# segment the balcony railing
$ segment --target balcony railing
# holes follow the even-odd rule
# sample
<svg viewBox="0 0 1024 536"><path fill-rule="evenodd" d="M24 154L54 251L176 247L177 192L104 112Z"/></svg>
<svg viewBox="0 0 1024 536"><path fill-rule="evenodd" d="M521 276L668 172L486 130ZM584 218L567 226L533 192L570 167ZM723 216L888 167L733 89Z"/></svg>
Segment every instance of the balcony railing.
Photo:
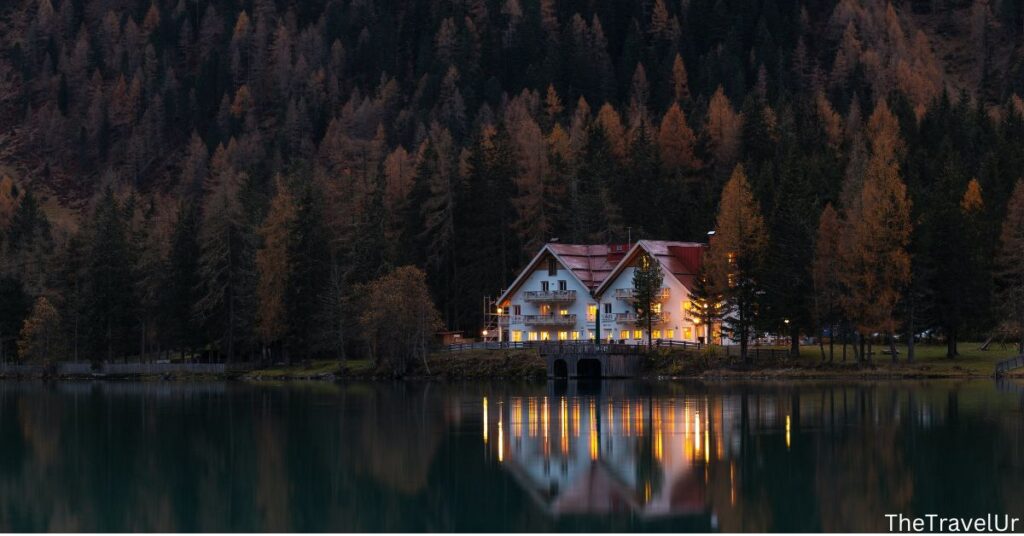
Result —
<svg viewBox="0 0 1024 536"><path fill-rule="evenodd" d="M528 325L549 326L575 325L577 316L576 314L561 314L553 315L523 315L513 318L513 323L520 323Z"/></svg>
<svg viewBox="0 0 1024 536"><path fill-rule="evenodd" d="M615 297L622 300L629 301L634 301L636 298L636 290L632 288L620 288L615 290ZM655 298L660 301L669 299L670 289L666 287L661 289Z"/></svg>
<svg viewBox="0 0 1024 536"><path fill-rule="evenodd" d="M615 313L615 321L619 323L638 323L638 315L634 312L628 312L626 313ZM663 313L658 313L653 316L652 323L658 324L670 321L670 312L661 312Z"/></svg>
<svg viewBox="0 0 1024 536"><path fill-rule="evenodd" d="M576 301L577 290L551 290L545 291L528 291L524 292L524 299L529 302L557 302L562 303Z"/></svg>

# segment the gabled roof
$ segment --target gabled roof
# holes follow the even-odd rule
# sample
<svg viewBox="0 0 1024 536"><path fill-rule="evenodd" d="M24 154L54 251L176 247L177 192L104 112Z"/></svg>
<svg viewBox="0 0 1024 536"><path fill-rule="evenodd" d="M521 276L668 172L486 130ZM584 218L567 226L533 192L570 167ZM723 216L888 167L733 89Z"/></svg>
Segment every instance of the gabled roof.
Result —
<svg viewBox="0 0 1024 536"><path fill-rule="evenodd" d="M645 251L658 260L663 272L676 278L687 290L692 288L694 279L701 267L702 256L707 244L691 242L640 240L634 245L597 288L594 294L600 296L607 290L607 286L627 267L631 265L641 251Z"/></svg>
<svg viewBox="0 0 1024 536"><path fill-rule="evenodd" d="M577 279L579 283L593 293L614 269L620 257L626 250L625 246L608 245L604 244L595 245L547 243L526 266L505 292L499 297L498 303L503 304L515 293L529 274L533 272L541 261L545 258L545 254L550 254Z"/></svg>

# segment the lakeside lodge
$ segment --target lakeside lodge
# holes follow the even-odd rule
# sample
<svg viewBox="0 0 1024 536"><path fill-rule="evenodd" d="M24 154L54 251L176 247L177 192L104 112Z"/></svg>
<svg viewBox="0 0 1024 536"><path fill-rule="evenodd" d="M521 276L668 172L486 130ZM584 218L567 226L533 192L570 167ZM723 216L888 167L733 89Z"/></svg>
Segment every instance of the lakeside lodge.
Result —
<svg viewBox="0 0 1024 536"><path fill-rule="evenodd" d="M549 341L603 341L636 344L647 341L644 327L639 323L634 304L633 272L643 251L659 262L665 279L655 309L656 314L650 337L656 341L708 342L709 331L691 311L690 291L699 272L707 244L689 242L641 240L633 244L602 244L596 245L549 243L542 248L498 300L498 340L516 342Z"/></svg>

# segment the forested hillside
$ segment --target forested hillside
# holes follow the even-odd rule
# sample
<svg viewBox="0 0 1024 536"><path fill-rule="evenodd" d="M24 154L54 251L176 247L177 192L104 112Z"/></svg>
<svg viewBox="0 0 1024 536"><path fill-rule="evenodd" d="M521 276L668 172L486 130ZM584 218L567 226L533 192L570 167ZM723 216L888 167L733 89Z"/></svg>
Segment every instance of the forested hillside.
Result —
<svg viewBox="0 0 1024 536"><path fill-rule="evenodd" d="M1001 304L1011 285L995 259L1005 257L1007 207L1024 160L1024 4L1015 0L595 0L312 1L250 0L11 0L0 7L0 347L10 356L29 318L33 336L80 358L100 359L165 350L212 350L236 358L270 346L306 356L362 351L363 285L402 265L421 266L447 327L475 333L480 327L482 297L496 295L543 242L620 242L640 238L700 240L723 222L718 203L728 179L740 175L763 219L766 244L754 256L758 325L813 334L822 326L847 325L862 332L908 330L986 334L1008 318ZM830 308L844 288L873 282L906 255L907 273L882 290ZM907 236L882 233L893 214L862 205L871 199L896 200L886 207L906 214ZM855 310L885 302L883 318L861 318ZM839 257L850 250L880 254L875 258Z"/></svg>

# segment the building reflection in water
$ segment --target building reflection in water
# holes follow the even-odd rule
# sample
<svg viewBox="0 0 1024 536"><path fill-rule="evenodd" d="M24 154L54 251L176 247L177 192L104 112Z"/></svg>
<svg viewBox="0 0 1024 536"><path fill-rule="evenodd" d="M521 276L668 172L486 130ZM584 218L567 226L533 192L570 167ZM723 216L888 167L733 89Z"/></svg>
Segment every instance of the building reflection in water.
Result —
<svg viewBox="0 0 1024 536"><path fill-rule="evenodd" d="M731 457L730 437L737 432L739 415L727 399L704 396L673 398L652 398L606 395L558 395L507 397L489 406L486 396L482 405L486 413L482 419L485 445L489 435L496 434L497 443L491 447L498 461L542 508L554 516L588 514L634 513L646 517L711 514L711 507L707 499L708 465ZM552 440L558 447L553 451L550 447ZM496 431L487 430L495 422Z"/></svg>

